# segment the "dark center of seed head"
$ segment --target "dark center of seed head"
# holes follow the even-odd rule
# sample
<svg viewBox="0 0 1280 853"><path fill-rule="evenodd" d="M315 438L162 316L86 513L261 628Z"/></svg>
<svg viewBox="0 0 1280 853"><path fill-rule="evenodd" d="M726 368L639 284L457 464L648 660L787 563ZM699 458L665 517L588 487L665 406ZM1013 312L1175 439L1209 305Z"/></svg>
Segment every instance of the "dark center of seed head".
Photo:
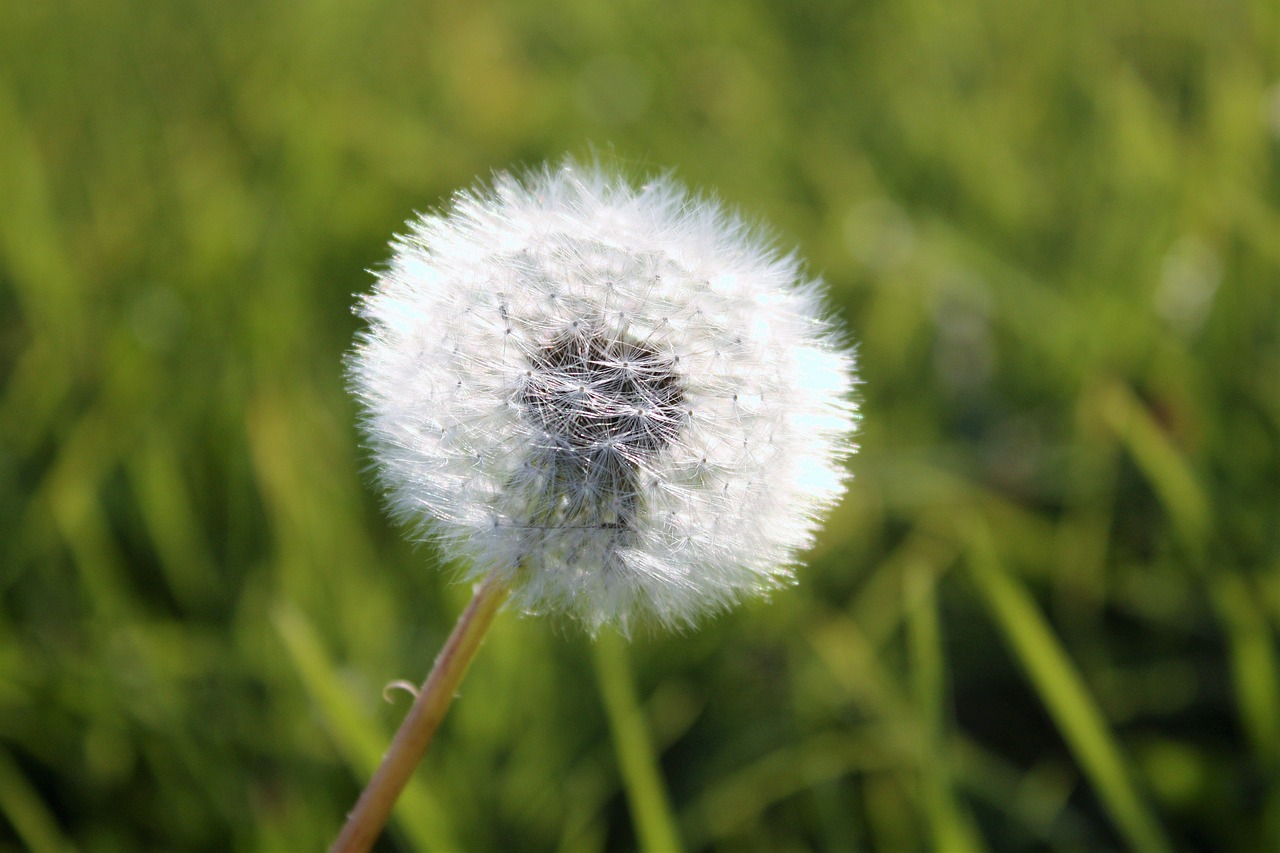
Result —
<svg viewBox="0 0 1280 853"><path fill-rule="evenodd" d="M521 402L529 417L570 454L593 456L600 454L637 462L655 453L675 438L682 423L684 394L674 361L643 341L581 324L550 339L532 355L530 368L521 393Z"/></svg>

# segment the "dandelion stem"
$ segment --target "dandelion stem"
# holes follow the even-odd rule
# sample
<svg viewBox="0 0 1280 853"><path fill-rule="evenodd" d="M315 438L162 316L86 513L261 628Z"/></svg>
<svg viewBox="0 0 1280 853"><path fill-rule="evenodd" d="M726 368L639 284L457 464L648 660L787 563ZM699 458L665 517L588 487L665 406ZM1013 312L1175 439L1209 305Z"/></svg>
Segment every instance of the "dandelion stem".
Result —
<svg viewBox="0 0 1280 853"><path fill-rule="evenodd" d="M491 575L480 586L471 602L460 617L378 769L363 791L337 839L329 849L329 853L362 853L369 850L382 830L399 795L426 751L451 703L457 688L497 611L509 593L509 587L503 580Z"/></svg>

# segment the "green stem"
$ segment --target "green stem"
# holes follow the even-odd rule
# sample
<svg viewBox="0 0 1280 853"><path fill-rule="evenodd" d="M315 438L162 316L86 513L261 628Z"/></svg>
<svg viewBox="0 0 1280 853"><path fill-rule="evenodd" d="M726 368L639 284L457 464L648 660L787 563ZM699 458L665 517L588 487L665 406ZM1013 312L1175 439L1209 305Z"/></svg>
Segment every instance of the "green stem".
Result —
<svg viewBox="0 0 1280 853"><path fill-rule="evenodd" d="M478 589L473 599L460 617L377 771L363 791L337 839L329 849L329 853L364 853L370 849L382 830L398 797L423 756L451 703L461 681L497 611L509 593L509 587L495 576L490 576Z"/></svg>
<svg viewBox="0 0 1280 853"><path fill-rule="evenodd" d="M625 789L642 850L648 853L677 853L682 849L668 796L659 770L651 740L638 699L625 644L616 634L604 632L596 639L594 646L597 675L609 720Z"/></svg>

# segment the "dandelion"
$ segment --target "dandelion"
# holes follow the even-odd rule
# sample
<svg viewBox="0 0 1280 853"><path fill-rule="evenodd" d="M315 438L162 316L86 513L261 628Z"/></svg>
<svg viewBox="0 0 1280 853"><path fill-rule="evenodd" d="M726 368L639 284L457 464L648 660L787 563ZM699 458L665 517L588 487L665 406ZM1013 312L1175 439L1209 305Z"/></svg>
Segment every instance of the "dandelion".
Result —
<svg viewBox="0 0 1280 853"><path fill-rule="evenodd" d="M802 277L797 260L761 243L741 219L664 178L634 187L598 169L570 164L522 179L501 175L491 188L457 195L448 213L419 218L395 244L394 258L358 311L369 323L352 361L352 375L381 477L396 515L440 538L444 552L462 557L463 573L477 579L496 574L512 586L515 604L529 611L572 614L591 628L646 620L677 626L791 579L797 553L811 543L819 517L841 494L853 420L851 358L823 317L819 285Z"/></svg>
<svg viewBox="0 0 1280 853"><path fill-rule="evenodd" d="M505 596L525 611L568 615L594 631L608 624L625 631L642 622L682 628L745 597L791 582L798 553L810 545L821 518L842 493L855 419L852 355L823 313L821 283L805 277L795 256L779 253L739 216L661 176L637 187L597 167L570 162L520 177L500 174L489 187L457 194L445 212L420 217L393 243L394 257L356 309L367 323L349 365L378 472L394 514L437 540L467 579L484 580L473 606L485 624Z"/></svg>

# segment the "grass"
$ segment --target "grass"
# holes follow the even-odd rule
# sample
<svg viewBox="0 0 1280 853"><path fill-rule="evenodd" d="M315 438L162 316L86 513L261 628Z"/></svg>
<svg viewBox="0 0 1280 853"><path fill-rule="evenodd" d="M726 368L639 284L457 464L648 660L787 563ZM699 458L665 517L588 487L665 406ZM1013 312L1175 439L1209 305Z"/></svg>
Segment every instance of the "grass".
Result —
<svg viewBox="0 0 1280 853"><path fill-rule="evenodd" d="M674 826L686 850L1259 850L1280 839L1280 150L1280 11L1273 2L938 2L601 4L221 3L113 3L3 4L0 20L0 850L305 850L326 846L409 703L383 686L422 678L467 598L431 546L412 546L385 520L368 478L340 363L356 327L349 307L406 217L495 169L599 149L639 172L664 167L765 219L823 275L860 351L865 419L853 485L793 588L681 636L640 633L625 651L631 674L614 684L596 677L602 654L577 630L501 614L381 849L630 851ZM667 788L640 794L659 806L632 816L636 782L656 768ZM605 698L621 685L640 704L611 710Z"/></svg>

